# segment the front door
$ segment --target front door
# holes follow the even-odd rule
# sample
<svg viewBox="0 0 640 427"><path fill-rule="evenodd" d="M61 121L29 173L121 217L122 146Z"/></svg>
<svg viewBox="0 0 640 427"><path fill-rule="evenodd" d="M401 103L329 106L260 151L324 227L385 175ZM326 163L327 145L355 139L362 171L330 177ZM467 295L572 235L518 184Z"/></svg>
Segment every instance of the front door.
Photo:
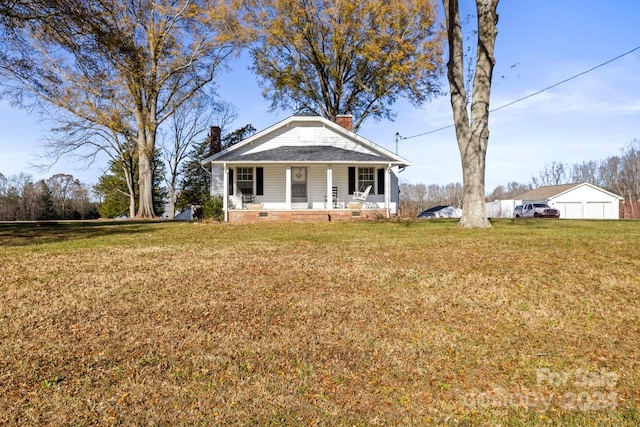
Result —
<svg viewBox="0 0 640 427"><path fill-rule="evenodd" d="M307 168L301 167L291 167L291 198L292 203L307 203Z"/></svg>

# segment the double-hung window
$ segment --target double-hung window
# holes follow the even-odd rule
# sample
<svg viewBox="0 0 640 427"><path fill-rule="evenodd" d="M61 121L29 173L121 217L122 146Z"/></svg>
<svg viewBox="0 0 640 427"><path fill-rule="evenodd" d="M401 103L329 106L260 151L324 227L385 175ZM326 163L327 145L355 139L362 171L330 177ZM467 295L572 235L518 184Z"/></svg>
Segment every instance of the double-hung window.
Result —
<svg viewBox="0 0 640 427"><path fill-rule="evenodd" d="M358 170L358 191L365 191L368 186L371 186L371 192L373 193L375 190L375 169L372 167L359 167Z"/></svg>
<svg viewBox="0 0 640 427"><path fill-rule="evenodd" d="M237 175L236 180L237 189L240 194L253 194L253 168L247 168L239 167L236 171Z"/></svg>

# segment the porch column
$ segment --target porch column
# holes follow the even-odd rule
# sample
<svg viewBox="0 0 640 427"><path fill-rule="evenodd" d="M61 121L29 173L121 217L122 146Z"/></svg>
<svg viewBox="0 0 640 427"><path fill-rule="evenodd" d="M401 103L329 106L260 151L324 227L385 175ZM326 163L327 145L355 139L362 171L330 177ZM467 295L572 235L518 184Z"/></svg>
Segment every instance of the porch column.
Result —
<svg viewBox="0 0 640 427"><path fill-rule="evenodd" d="M292 183L291 174L291 166L287 166L285 172L285 208L290 210L292 208L291 203L292 198L291 193L291 181Z"/></svg>
<svg viewBox="0 0 640 427"><path fill-rule="evenodd" d="M332 180L332 166L328 164L327 169L327 175L326 184L327 182L326 191L326 198L327 202L326 207L328 209L333 209L334 202L333 199L333 195L332 197L333 192L332 187L333 189Z"/></svg>
<svg viewBox="0 0 640 427"><path fill-rule="evenodd" d="M224 222L228 222L228 200L229 194L228 196L229 191L228 190L229 186L228 179L228 171L227 164L226 161L223 165L223 206L224 218Z"/></svg>
<svg viewBox="0 0 640 427"><path fill-rule="evenodd" d="M229 222L229 171L226 161L223 165L222 169L222 212L224 212L224 222Z"/></svg>
<svg viewBox="0 0 640 427"><path fill-rule="evenodd" d="M384 196L385 201L386 217L387 219L390 218L390 213L391 187L390 183L391 169L392 165L390 164L389 164L386 170L385 177L385 198Z"/></svg>

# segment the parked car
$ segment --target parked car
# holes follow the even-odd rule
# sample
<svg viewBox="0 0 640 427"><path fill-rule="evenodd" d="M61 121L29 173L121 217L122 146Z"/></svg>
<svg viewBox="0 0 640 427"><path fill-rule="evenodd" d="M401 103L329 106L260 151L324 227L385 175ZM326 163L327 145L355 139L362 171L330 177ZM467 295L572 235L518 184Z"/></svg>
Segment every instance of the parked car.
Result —
<svg viewBox="0 0 640 427"><path fill-rule="evenodd" d="M518 218L522 217L522 215L523 205L516 205L513 211L513 216L514 218Z"/></svg>
<svg viewBox="0 0 640 427"><path fill-rule="evenodd" d="M454 206L439 205L428 209L420 213L416 218L460 218L462 211L461 209Z"/></svg>
<svg viewBox="0 0 640 427"><path fill-rule="evenodd" d="M423 211L416 217L419 218L435 218L436 216L436 212L447 207L448 206L442 205L438 205Z"/></svg>
<svg viewBox="0 0 640 427"><path fill-rule="evenodd" d="M523 205L522 214L522 218L560 218L560 211L556 209L552 208L546 203L529 203Z"/></svg>

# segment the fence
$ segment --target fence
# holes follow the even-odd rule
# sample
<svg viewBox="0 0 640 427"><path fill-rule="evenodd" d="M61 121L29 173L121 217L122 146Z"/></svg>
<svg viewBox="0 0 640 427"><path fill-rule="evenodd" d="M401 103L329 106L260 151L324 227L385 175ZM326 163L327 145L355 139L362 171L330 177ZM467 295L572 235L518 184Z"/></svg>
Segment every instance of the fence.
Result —
<svg viewBox="0 0 640 427"><path fill-rule="evenodd" d="M624 200L620 202L619 215L620 219L640 219L640 200Z"/></svg>

